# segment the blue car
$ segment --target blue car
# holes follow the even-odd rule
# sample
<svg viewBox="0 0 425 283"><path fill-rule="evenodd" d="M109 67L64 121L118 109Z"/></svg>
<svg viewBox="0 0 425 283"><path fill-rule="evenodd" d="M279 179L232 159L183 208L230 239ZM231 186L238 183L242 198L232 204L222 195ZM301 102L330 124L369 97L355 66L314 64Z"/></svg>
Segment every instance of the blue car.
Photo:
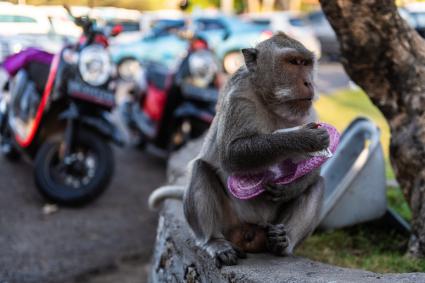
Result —
<svg viewBox="0 0 425 283"><path fill-rule="evenodd" d="M174 31L183 30L186 26L186 22L182 19L180 20L161 20L157 22L151 32L147 35L134 42L118 45L111 47L111 52L113 60L118 66L118 70L121 77L125 79L130 79L134 77L143 62L150 61L158 62L172 69L176 66L182 57L186 54L188 46L188 41L178 36ZM272 35L270 32L264 31L264 27L249 23L244 22L238 18L221 16L212 16L210 17L193 17L192 20L194 29L196 33L206 39L211 48L216 54L218 59L222 64L224 71L228 73L233 73L243 63L240 49L253 46L260 41Z"/></svg>
<svg viewBox="0 0 425 283"><path fill-rule="evenodd" d="M185 26L185 22L182 20L160 20L150 32L150 33L136 41L123 44L118 44L110 47L112 59L118 66L118 72L121 78L129 81L136 78L140 69L140 65L144 62L159 62L169 68L173 68L186 53L188 43L172 31L181 29Z"/></svg>
<svg viewBox="0 0 425 283"><path fill-rule="evenodd" d="M234 73L243 63L243 58L240 51L241 49L254 46L258 43L270 37L273 34L262 26L243 21L239 18L233 17L217 16L219 17L199 17L194 19L197 33L205 38L211 47L215 52L218 60L222 63L223 70L227 73Z"/></svg>

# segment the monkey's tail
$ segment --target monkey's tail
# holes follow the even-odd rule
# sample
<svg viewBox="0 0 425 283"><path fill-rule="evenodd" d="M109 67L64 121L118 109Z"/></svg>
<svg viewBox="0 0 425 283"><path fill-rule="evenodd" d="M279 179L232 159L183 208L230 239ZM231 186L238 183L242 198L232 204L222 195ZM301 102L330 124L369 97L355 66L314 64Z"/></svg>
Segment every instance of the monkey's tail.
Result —
<svg viewBox="0 0 425 283"><path fill-rule="evenodd" d="M163 186L153 191L150 195L148 200L149 208L152 210L157 210L159 206L165 199L170 198L181 200L183 197L185 189L185 186L171 185L167 186Z"/></svg>

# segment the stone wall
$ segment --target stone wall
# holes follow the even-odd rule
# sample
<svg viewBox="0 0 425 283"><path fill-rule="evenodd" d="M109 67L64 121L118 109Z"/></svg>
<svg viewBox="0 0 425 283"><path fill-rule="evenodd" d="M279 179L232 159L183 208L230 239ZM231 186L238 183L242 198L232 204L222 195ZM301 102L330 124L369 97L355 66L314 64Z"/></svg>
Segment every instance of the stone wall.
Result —
<svg viewBox="0 0 425 283"><path fill-rule="evenodd" d="M187 282L191 283L206 282L306 282L391 282L425 282L425 273L393 274L378 274L361 270L343 268L312 261L301 257L277 257L265 254L249 254L247 259L240 260L238 265L217 269L211 259L195 245L195 241L183 216L181 201L167 200L164 204L160 214L155 248L150 275L150 282ZM172 157L169 162L168 177L171 183L184 183L186 179L184 170L189 161L198 153L201 141L190 144Z"/></svg>

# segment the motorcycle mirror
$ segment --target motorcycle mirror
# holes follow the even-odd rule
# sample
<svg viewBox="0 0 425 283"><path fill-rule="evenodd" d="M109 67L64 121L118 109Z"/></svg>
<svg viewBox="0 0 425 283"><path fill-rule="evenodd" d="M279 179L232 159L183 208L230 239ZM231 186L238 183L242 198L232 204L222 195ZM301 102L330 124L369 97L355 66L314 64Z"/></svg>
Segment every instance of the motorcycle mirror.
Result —
<svg viewBox="0 0 425 283"><path fill-rule="evenodd" d="M179 6L180 10L184 11L187 10L188 6L189 8L189 0L181 0L179 4Z"/></svg>
<svg viewBox="0 0 425 283"><path fill-rule="evenodd" d="M70 17L74 18L73 14L72 14L70 6L68 4L64 4L63 7L65 9L69 16L72 16Z"/></svg>
<svg viewBox="0 0 425 283"><path fill-rule="evenodd" d="M114 37L119 35L123 30L123 26L118 24L118 25L113 26L112 30L111 31L111 36L113 36Z"/></svg>

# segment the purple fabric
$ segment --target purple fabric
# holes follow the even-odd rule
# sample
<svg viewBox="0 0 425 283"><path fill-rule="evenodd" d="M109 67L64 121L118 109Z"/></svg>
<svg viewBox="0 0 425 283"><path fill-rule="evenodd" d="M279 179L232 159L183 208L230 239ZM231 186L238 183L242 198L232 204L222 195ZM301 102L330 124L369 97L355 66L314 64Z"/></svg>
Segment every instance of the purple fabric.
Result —
<svg viewBox="0 0 425 283"><path fill-rule="evenodd" d="M228 189L232 195L239 199L252 199L265 191L264 187L267 183L282 184L288 184L312 171L322 165L330 157L320 156L315 156L295 163L288 159L277 165L273 166L264 172L253 174L245 174L231 175L228 179ZM330 138L329 150L333 153L335 152L339 141L340 135L336 129L332 126L324 123L319 123L319 127L323 127L328 131Z"/></svg>
<svg viewBox="0 0 425 283"><path fill-rule="evenodd" d="M2 65L3 68L7 71L10 76L14 76L18 71L26 66L30 62L37 62L46 64L50 65L53 59L54 55L36 48L29 48L10 56L6 58Z"/></svg>

